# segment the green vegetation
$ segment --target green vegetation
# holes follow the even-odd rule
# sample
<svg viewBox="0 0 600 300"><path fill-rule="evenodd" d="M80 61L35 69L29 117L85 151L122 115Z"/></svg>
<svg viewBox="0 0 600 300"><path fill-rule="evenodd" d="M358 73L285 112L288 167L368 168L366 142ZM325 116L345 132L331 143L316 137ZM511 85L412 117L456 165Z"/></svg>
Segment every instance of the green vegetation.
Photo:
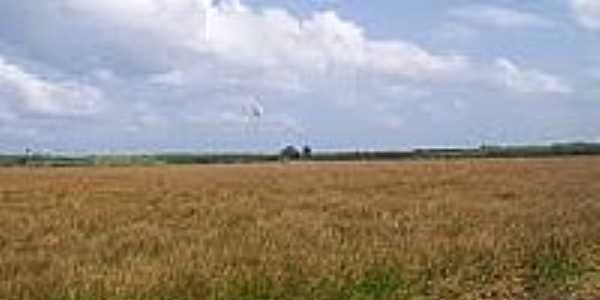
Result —
<svg viewBox="0 0 600 300"><path fill-rule="evenodd" d="M131 155L95 155L72 157L61 155L56 156L48 155L0 155L0 166L48 166L57 167L80 166L117 166L140 165L160 165L171 164L175 165L192 164L226 164L276 162L282 160L339 161L367 161L390 160L431 159L503 158L524 158L581 155L600 155L600 144L590 143L572 143L568 144L555 144L548 146L484 146L472 149L449 148L427 149L418 149L411 151L380 151L330 152L313 153L311 148L304 148L305 156L294 148L288 147L280 154L194 154L186 153ZM290 155L290 148L298 152Z"/></svg>

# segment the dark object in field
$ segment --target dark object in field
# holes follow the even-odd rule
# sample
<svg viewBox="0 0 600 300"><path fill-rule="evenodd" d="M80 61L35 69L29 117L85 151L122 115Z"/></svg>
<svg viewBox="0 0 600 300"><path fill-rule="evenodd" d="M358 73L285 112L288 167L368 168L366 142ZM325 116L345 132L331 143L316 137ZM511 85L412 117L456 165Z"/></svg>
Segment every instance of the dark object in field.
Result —
<svg viewBox="0 0 600 300"><path fill-rule="evenodd" d="M301 152L295 147L291 145L287 145L280 153L280 159L285 160L297 160L301 158Z"/></svg>
<svg viewBox="0 0 600 300"><path fill-rule="evenodd" d="M304 159L308 159L312 158L312 148L308 145L303 146L302 155Z"/></svg>

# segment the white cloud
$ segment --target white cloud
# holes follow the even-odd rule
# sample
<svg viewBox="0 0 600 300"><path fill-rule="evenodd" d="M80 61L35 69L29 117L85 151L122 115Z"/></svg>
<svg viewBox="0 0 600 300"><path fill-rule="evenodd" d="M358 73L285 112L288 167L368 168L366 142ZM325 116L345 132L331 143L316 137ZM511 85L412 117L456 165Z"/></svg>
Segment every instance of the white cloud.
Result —
<svg viewBox="0 0 600 300"><path fill-rule="evenodd" d="M164 42L174 42L179 41L185 43L189 40L200 39L204 38L206 19L204 15L209 1L205 0L197 1L191 0L175 1L153 0L129 0L125 1L115 0L67 0L62 5L70 16L79 17L83 16L90 17L92 21L102 23L109 27L116 27L125 28L136 33L151 33Z"/></svg>
<svg viewBox="0 0 600 300"><path fill-rule="evenodd" d="M178 70L174 70L169 72L151 75L147 81L151 84L167 86L178 87L185 85L186 81L185 76L182 71Z"/></svg>
<svg viewBox="0 0 600 300"><path fill-rule="evenodd" d="M593 30L600 30L600 1L594 0L570 0L572 9L575 16L580 25L586 28Z"/></svg>
<svg viewBox="0 0 600 300"><path fill-rule="evenodd" d="M245 136L244 128L247 120L241 113L242 103L259 94L267 112L261 126L280 142L283 128L315 128L315 136L324 135L334 140L360 140L359 133L379 129L377 119L389 117L391 128L404 124L418 124L404 129L418 137L424 137L439 129L429 127L434 113L456 116L461 107L480 106L485 110L501 102L493 99L513 99L571 93L572 88L556 76L524 68L505 58L497 61L451 54L455 51L432 51L417 43L400 38L372 38L379 33L366 32L365 27L332 11L317 10L296 15L280 8L260 9L235 0L75 0L53 1L21 0L0 2L0 57L3 43L10 45L11 64L0 60L0 96L10 100L0 104L0 123L34 129L43 136L58 136L59 140L85 144L80 138L85 131L89 144L97 143L103 147L126 145L158 147L176 147L211 140L230 142ZM490 25L505 28L549 25L547 21L496 9ZM454 20L459 32L452 36L474 37L475 26L461 18ZM476 104L480 98L492 98L484 104ZM465 95L465 104L452 101ZM134 138L123 130L136 131ZM86 115L76 121L72 115ZM496 94L486 97L490 89Z"/></svg>
<svg viewBox="0 0 600 300"><path fill-rule="evenodd" d="M371 66L374 70L394 74L400 74L415 77L420 77L424 74L428 74L435 75L453 73L464 71L468 67L469 63L467 58L458 56L433 56L421 48L411 44L402 42L373 42L368 45L367 66Z"/></svg>
<svg viewBox="0 0 600 300"><path fill-rule="evenodd" d="M74 115L89 114L97 111L102 99L102 95L101 91L93 87L85 85L72 81L58 82L54 82L42 79L35 75L27 72L18 66L7 62L0 56L0 92L7 93L14 99L18 101L15 105L19 108L22 108L29 112L52 115Z"/></svg>
<svg viewBox="0 0 600 300"><path fill-rule="evenodd" d="M199 41L197 48L202 49L207 48L216 55L238 63L275 67L291 67L301 69L309 69L326 72L331 65L337 64L414 77L426 77L461 68L467 64L466 59L454 56L433 55L413 43L397 40L370 40L365 37L363 28L349 21L341 19L335 12L316 13L307 19L298 19L281 9L268 9L260 13L238 5L235 10L216 7L209 9L208 28L208 41Z"/></svg>
<svg viewBox="0 0 600 300"><path fill-rule="evenodd" d="M497 79L500 84L515 91L523 93L544 93L565 94L569 94L573 92L572 88L561 79L559 77L536 70L524 69L518 66L513 62L507 59L498 59L495 64L497 71Z"/></svg>
<svg viewBox="0 0 600 300"><path fill-rule="evenodd" d="M450 11L450 15L463 19L474 24L504 29L526 28L531 27L548 28L553 26L553 22L541 16L530 13L502 7L490 6L467 6L469 7L458 8Z"/></svg>
<svg viewBox="0 0 600 300"><path fill-rule="evenodd" d="M427 77L465 66L466 60L461 57L433 54L410 42L399 40L372 40L365 37L363 28L352 22L341 18L332 11L317 12L304 19L294 16L282 9L270 8L259 11L243 4L237 0L210 1L186 0L175 1L155 0L68 0L62 3L44 4L48 15L34 16L45 22L26 22L28 34L37 32L35 45L45 47L56 56L66 56L79 50L96 53L75 63L99 64L112 62L116 66L126 59L144 68L163 72L188 66L192 59L202 55L210 55L229 62L246 66L279 68L284 67L325 72L331 64L340 64L414 77ZM65 32L73 32L78 43L66 42L56 46L56 39ZM92 29L95 36L77 30ZM98 49L109 52L100 54ZM47 24L52 20L58 20L51 24ZM40 36L48 37L40 40ZM94 68L107 67L101 65Z"/></svg>

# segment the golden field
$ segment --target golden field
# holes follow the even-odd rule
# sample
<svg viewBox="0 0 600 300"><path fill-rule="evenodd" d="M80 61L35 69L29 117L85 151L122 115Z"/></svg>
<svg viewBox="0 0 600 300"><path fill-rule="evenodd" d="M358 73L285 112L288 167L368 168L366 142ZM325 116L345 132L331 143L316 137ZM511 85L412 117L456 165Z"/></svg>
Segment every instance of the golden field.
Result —
<svg viewBox="0 0 600 300"><path fill-rule="evenodd" d="M320 164L270 164L264 165L65 168L0 168L0 299L100 300L151 299L534 299L600 299L600 158L585 157L560 159L435 161L427 162Z"/></svg>

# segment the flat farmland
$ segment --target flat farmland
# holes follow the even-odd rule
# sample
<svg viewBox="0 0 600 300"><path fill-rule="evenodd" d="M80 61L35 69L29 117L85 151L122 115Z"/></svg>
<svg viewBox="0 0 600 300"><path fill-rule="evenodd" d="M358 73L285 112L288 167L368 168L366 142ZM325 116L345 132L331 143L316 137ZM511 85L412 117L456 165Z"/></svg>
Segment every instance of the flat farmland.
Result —
<svg viewBox="0 0 600 300"><path fill-rule="evenodd" d="M100 300L153 299L566 299L600 299L600 158L583 157L579 158L547 159L432 161L391 163L289 164L194 166L63 168L0 168L0 299Z"/></svg>

